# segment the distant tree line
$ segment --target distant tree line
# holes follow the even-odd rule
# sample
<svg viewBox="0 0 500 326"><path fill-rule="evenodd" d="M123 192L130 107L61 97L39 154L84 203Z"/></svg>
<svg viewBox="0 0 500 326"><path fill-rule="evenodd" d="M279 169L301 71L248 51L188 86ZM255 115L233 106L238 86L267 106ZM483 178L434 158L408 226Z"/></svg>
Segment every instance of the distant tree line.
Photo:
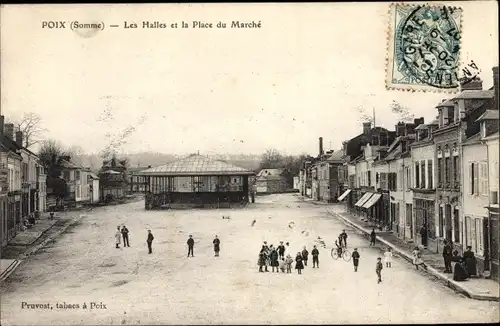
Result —
<svg viewBox="0 0 500 326"><path fill-rule="evenodd" d="M308 156L307 154L295 155L286 155L275 149L268 149L262 154L259 170L264 169L286 169L290 171L294 175L298 175L304 161Z"/></svg>

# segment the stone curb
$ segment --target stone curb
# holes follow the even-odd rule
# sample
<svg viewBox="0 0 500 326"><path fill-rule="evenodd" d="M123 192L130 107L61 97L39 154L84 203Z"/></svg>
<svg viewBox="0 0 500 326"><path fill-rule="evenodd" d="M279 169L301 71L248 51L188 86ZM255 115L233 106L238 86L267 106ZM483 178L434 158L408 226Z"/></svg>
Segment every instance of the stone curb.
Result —
<svg viewBox="0 0 500 326"><path fill-rule="evenodd" d="M4 274L0 281L1 282L7 279L10 275L27 257L32 255L49 243L66 231L70 227L74 225L87 215L80 215L79 217L72 220L60 230L54 234L43 241L39 244L28 249L24 253L20 254L18 258L7 268L11 268L9 272ZM40 236L44 233L50 229L50 228L43 232ZM13 268L10 267L15 264Z"/></svg>
<svg viewBox="0 0 500 326"><path fill-rule="evenodd" d="M432 267L428 265L427 272L445 282L446 286L454 290L463 294L471 299L487 301L499 301L499 297L492 295L486 295L476 294L470 291L459 283L447 277ZM392 248L394 252L403 258L410 262L413 262L413 257L407 253L407 252L391 243L381 237L377 236L377 240ZM327 209L328 213L338 217L346 223L368 235L371 233L363 227L355 223L344 217L340 214L331 211Z"/></svg>

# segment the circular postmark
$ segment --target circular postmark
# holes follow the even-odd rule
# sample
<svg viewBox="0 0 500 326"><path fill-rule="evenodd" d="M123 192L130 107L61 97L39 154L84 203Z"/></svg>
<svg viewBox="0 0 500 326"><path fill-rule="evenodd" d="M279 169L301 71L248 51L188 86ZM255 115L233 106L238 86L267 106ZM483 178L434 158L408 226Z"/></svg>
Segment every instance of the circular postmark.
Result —
<svg viewBox="0 0 500 326"><path fill-rule="evenodd" d="M400 71L409 79L434 87L448 89L459 87L458 69L459 65L460 39L461 35L460 24L460 13L459 9L448 7L417 6L398 25L397 49L397 59L401 67Z"/></svg>

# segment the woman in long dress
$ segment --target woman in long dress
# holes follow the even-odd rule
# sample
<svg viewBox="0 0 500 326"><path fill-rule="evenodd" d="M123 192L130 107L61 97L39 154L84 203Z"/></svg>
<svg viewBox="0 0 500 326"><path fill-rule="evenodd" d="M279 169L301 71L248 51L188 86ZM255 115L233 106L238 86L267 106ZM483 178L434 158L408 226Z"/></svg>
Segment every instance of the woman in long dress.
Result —
<svg viewBox="0 0 500 326"><path fill-rule="evenodd" d="M463 257L465 264L466 269L469 276L473 276L477 275L476 260L474 252L471 250L472 248L471 246L467 246L466 250L463 255Z"/></svg>
<svg viewBox="0 0 500 326"><path fill-rule="evenodd" d="M453 276L453 280L456 281L465 281L469 276L465 267L465 263L463 258L459 262L455 263Z"/></svg>
<svg viewBox="0 0 500 326"><path fill-rule="evenodd" d="M117 230L115 234L115 238L116 248L120 248L119 247L121 243L121 238L122 234L121 236L120 225L119 227L118 225Z"/></svg>
<svg viewBox="0 0 500 326"><path fill-rule="evenodd" d="M267 261L265 246L262 246L262 248L259 254L258 264L259 268L259 272L265 272L261 269L264 267L265 267L265 271L267 271L266 259Z"/></svg>

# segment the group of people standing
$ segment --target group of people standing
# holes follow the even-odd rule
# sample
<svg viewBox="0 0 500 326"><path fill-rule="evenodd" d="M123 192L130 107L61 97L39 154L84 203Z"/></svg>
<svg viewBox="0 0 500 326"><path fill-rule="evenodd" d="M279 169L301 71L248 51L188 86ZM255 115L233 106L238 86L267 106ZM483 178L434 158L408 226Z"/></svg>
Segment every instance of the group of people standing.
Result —
<svg viewBox="0 0 500 326"><path fill-rule="evenodd" d="M306 267L309 259L309 252L304 245L302 252L297 252L295 259L291 258L289 241L284 244L282 240L276 248L272 244L268 246L267 241L264 242L260 251L258 260L259 272L269 272L268 265L272 268L271 272L292 273L292 265L295 260L295 268L299 274L302 274L302 270ZM313 268L319 268L319 251L315 244L311 253L313 264Z"/></svg>
<svg viewBox="0 0 500 326"><path fill-rule="evenodd" d="M457 250L453 250L452 242L448 240L444 241L443 253L442 253L445 266L445 273L453 273L453 279L456 281L463 281L472 276L477 276L476 258L471 246L467 246L465 251L461 257ZM452 272L452 262L456 263Z"/></svg>
<svg viewBox="0 0 500 326"><path fill-rule="evenodd" d="M117 230L115 233L115 240L116 248L120 248L121 242L122 237L123 239L123 247L130 247L129 240L129 232L128 228L124 225L120 228L120 226L117 226Z"/></svg>

